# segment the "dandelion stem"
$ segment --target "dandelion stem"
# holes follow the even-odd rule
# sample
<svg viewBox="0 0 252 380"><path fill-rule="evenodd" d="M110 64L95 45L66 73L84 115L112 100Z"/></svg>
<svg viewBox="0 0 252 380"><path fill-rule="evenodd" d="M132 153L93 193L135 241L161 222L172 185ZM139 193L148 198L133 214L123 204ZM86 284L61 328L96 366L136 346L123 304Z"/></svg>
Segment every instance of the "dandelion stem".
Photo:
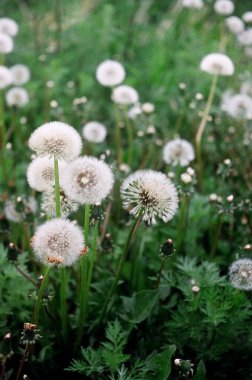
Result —
<svg viewBox="0 0 252 380"><path fill-rule="evenodd" d="M199 177L199 183L200 191L203 191L203 162L201 152L201 143L203 132L204 132L207 121L208 116L212 105L217 83L218 76L216 74L212 76L212 81L209 94L207 101L201 121L197 131L195 139L196 147L196 154L198 163Z"/></svg>
<svg viewBox="0 0 252 380"><path fill-rule="evenodd" d="M128 237L124 246L123 251L118 264L115 276L115 278L104 301L99 322L100 323L102 322L108 308L108 304L112 297L120 278L121 274L128 251L131 242L133 238L140 223L142 217L142 213L140 212L139 216L135 219L133 223L129 232Z"/></svg>
<svg viewBox="0 0 252 380"><path fill-rule="evenodd" d="M165 258L164 256L160 266L160 270L159 270L157 279L156 288L158 288L160 284L161 279L163 271L167 258L167 255Z"/></svg>
<svg viewBox="0 0 252 380"><path fill-rule="evenodd" d="M116 153L117 167L118 165L118 168L122 161L121 144L121 139L120 120L120 115L119 110L117 104L114 105L115 123L115 141Z"/></svg>
<svg viewBox="0 0 252 380"><path fill-rule="evenodd" d="M126 107L124 109L124 117L126 125L128 137L128 153L127 162L129 166L131 166L133 154L134 143L133 134L132 125L129 119L127 111L128 111Z"/></svg>
<svg viewBox="0 0 252 380"><path fill-rule="evenodd" d="M38 292L34 310L34 315L33 320L35 325L36 324L37 326L39 319L39 315L41 304L42 298L48 282L51 268L49 267L47 267L42 281Z"/></svg>
<svg viewBox="0 0 252 380"><path fill-rule="evenodd" d="M80 308L79 317L78 334L76 344L77 348L81 340L83 332L83 326L85 321L86 313L86 307L87 303L86 299L87 295L87 255L84 255L81 260L81 277L80 298ZM85 207L84 226L84 231L85 243L86 247L88 247L89 229L90 209L90 205L86 203Z"/></svg>
<svg viewBox="0 0 252 380"><path fill-rule="evenodd" d="M67 276L65 267L62 267L60 271L61 286L60 293L60 310L62 326L62 330L64 339L66 339L67 333L67 304L66 300L67 286ZM58 159L54 157L54 171L55 187L55 191L56 213L56 218L60 218L61 214L60 203L60 195L59 174Z"/></svg>

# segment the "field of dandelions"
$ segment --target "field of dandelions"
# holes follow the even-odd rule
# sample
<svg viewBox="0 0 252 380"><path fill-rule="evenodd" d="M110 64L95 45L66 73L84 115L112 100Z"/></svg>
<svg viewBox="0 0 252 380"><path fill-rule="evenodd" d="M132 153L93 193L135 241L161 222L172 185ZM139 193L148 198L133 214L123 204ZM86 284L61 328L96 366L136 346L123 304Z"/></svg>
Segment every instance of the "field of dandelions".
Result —
<svg viewBox="0 0 252 380"><path fill-rule="evenodd" d="M252 65L252 1L238 0L1 0L0 5L0 326L0 380L177 380L182 379L209 380L252 379Z"/></svg>

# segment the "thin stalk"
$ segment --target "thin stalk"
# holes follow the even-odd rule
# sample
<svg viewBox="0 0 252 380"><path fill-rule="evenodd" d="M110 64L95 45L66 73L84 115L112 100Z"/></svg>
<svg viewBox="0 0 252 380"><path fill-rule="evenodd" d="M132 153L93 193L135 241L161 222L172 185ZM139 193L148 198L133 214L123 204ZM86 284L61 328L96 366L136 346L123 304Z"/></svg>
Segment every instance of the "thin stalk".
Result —
<svg viewBox="0 0 252 380"><path fill-rule="evenodd" d="M64 339L66 339L67 335L67 304L66 300L67 288L67 275L65 267L62 267L60 271L61 288L60 289L60 310L62 327L62 331ZM61 214L60 203L60 195L59 174L58 159L54 157L54 168L55 190L55 194L56 214L56 218L60 218Z"/></svg>
<svg viewBox="0 0 252 380"><path fill-rule="evenodd" d="M16 380L19 380L20 378L21 373L25 362L27 358L29 351L29 347L27 344L21 360L20 363L18 371L16 376ZM3 380L5 379L3 376Z"/></svg>
<svg viewBox="0 0 252 380"><path fill-rule="evenodd" d="M201 121L197 131L195 139L196 147L196 154L198 163L199 177L199 186L201 191L203 191L203 162L201 152L201 142L203 133L205 129L210 110L213 102L214 96L216 89L218 76L217 75L213 75L209 95L207 101Z"/></svg>
<svg viewBox="0 0 252 380"><path fill-rule="evenodd" d="M124 109L124 117L126 125L128 138L128 153L127 162L130 167L132 163L133 154L134 142L133 134L132 125L129 119L127 112L128 111L126 107Z"/></svg>
<svg viewBox="0 0 252 380"><path fill-rule="evenodd" d="M167 258L167 256L165 256L165 258L164 256L160 266L160 270L159 270L157 279L156 288L158 288L160 284L161 279L163 271Z"/></svg>
<svg viewBox="0 0 252 380"><path fill-rule="evenodd" d="M4 153L6 137L6 133L4 119L4 95L3 90L0 90L0 155L2 171L2 178L5 178L7 183L8 183L8 179L6 166L6 162Z"/></svg>
<svg viewBox="0 0 252 380"><path fill-rule="evenodd" d="M92 278L93 270L95 259L97 242L98 232L99 223L97 220L95 223L94 229L94 233L92 245L90 255L90 264L88 270L87 282L86 289L86 294L85 301L86 299L85 306L85 311L87 316L88 312L88 304L89 294Z"/></svg>
<svg viewBox="0 0 252 380"><path fill-rule="evenodd" d="M48 282L51 269L50 267L47 267L45 272L44 277L42 281L38 292L34 310L34 314L33 318L34 324L36 324L37 326L39 319L39 315L41 304L42 298Z"/></svg>
<svg viewBox="0 0 252 380"><path fill-rule="evenodd" d="M117 268L114 281L113 282L108 292L102 307L101 315L100 318L99 323L101 323L106 313L108 308L108 304L115 291L117 285L119 281L123 267L125 262L129 247L131 242L140 223L142 217L142 213L140 212L139 216L135 219L133 223L129 232L128 237L124 246L123 252L120 258Z"/></svg>
<svg viewBox="0 0 252 380"><path fill-rule="evenodd" d="M118 107L119 106L115 103L114 107L115 121L115 141L116 155L117 167L118 165L118 168L122 161L122 155L121 140L120 119L120 115Z"/></svg>
<svg viewBox="0 0 252 380"><path fill-rule="evenodd" d="M86 301L87 293L86 295L87 279L87 257L85 254L81 259L81 276L80 297L80 308L79 317L78 332L76 344L76 348L78 346L80 342L82 337L85 318L86 312L85 308L87 303ZM89 231L90 209L90 205L86 203L85 207L84 226L84 231L85 243L86 247L88 247L89 235Z"/></svg>

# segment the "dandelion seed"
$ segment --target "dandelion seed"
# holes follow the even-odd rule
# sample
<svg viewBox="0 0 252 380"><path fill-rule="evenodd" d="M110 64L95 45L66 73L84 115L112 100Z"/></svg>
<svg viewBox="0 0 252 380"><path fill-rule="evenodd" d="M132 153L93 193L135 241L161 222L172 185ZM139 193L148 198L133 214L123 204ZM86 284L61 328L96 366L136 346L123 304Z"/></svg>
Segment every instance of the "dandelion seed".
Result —
<svg viewBox="0 0 252 380"><path fill-rule="evenodd" d="M0 32L0 53L4 54L8 54L9 53L13 50L13 46L14 47L12 38L8 35Z"/></svg>
<svg viewBox="0 0 252 380"><path fill-rule="evenodd" d="M62 177L62 187L68 197L82 204L95 204L100 202L108 196L113 187L114 179L111 169L106 163L93 157L85 156L77 159L65 167Z"/></svg>
<svg viewBox="0 0 252 380"><path fill-rule="evenodd" d="M51 190L54 185L54 159L47 157L38 157L33 160L28 167L27 172L27 180L30 187L40 192L45 191ZM59 160L58 164L59 168L59 177L61 177L61 173L66 164L64 161Z"/></svg>
<svg viewBox="0 0 252 380"><path fill-rule="evenodd" d="M250 259L245 258L243 259L239 259L233 262L229 269L229 276L231 283L235 288L243 290L251 290L252 288L252 260Z"/></svg>
<svg viewBox="0 0 252 380"><path fill-rule="evenodd" d="M111 60L107 60L103 62L97 67L96 74L96 78L99 83L104 86L112 87L122 83L125 77L125 72L124 68L121 63Z"/></svg>
<svg viewBox="0 0 252 380"><path fill-rule="evenodd" d="M121 195L123 203L123 207L129 211L134 217L138 217L141 212L143 213L143 220L150 224L155 224L157 217L161 219L166 223L173 218L178 206L178 196L176 188L170 180L163 173L151 170L139 170L127 177L124 181L121 187Z"/></svg>
<svg viewBox="0 0 252 380"><path fill-rule="evenodd" d="M139 99L138 93L137 92L133 87L126 85L122 85L115 88L114 89L112 95L112 100L116 103L123 105L127 105L137 103Z"/></svg>
<svg viewBox="0 0 252 380"><path fill-rule="evenodd" d="M21 64L19 64L12 66L10 69L10 71L12 75L12 80L14 85L22 85L28 82L30 78L30 72L29 68L25 65Z"/></svg>
<svg viewBox="0 0 252 380"><path fill-rule="evenodd" d="M36 257L42 264L47 265L70 266L74 264L79 259L84 246L84 241L83 234L80 228L68 220L62 219L54 219L41 225L36 231L32 241L32 247Z"/></svg>
<svg viewBox="0 0 252 380"><path fill-rule="evenodd" d="M234 65L232 61L227 55L219 53L212 53L207 55L201 60L200 67L201 70L213 75L218 75L229 76L233 75L234 71Z"/></svg>
<svg viewBox="0 0 252 380"><path fill-rule="evenodd" d="M214 9L216 13L222 15L226 16L232 14L234 11L234 4L232 1L228 0L217 0L214 4Z"/></svg>
<svg viewBox="0 0 252 380"><path fill-rule="evenodd" d="M9 18L0 18L0 33L6 34L12 37L14 37L18 32L18 24L13 20Z"/></svg>
<svg viewBox="0 0 252 380"><path fill-rule="evenodd" d="M55 122L46 123L41 126L34 131L31 136L29 140L29 147L33 150L40 156L46 156L46 155L67 161L70 161L76 158L81 153L82 144L80 136L76 130L72 127L62 122L54 121Z"/></svg>
<svg viewBox="0 0 252 380"><path fill-rule="evenodd" d="M102 124L98 122L94 121L90 121L92 122L89 122L84 125L82 133L84 138L88 141L94 143L101 143L105 140L107 133L106 127Z"/></svg>
<svg viewBox="0 0 252 380"><path fill-rule="evenodd" d="M187 166L195 157L193 146L187 141L179 138L175 138L177 139L172 140L165 145L163 149L163 157L164 161L168 164L172 164L173 166L178 165L183 166Z"/></svg>
<svg viewBox="0 0 252 380"><path fill-rule="evenodd" d="M7 67L0 65L0 90L3 89L8 86L12 83L12 76L9 69Z"/></svg>
<svg viewBox="0 0 252 380"><path fill-rule="evenodd" d="M6 101L7 105L11 107L11 106L22 107L26 105L29 101L29 97L27 92L25 89L18 87L12 87L6 94Z"/></svg>

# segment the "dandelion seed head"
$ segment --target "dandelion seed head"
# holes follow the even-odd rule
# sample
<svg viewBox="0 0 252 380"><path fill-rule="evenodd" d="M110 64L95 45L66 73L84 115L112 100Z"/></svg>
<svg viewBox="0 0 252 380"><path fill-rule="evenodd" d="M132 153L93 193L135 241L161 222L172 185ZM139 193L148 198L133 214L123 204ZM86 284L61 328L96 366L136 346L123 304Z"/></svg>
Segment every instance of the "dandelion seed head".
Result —
<svg viewBox="0 0 252 380"><path fill-rule="evenodd" d="M19 223L25 220L26 216L26 214L32 212L34 215L37 209L37 203L34 197L22 198L24 197L17 197L16 200L13 196L5 202L4 207L4 213L7 219L8 220L15 223ZM22 203L23 204L21 209L17 208L17 203Z"/></svg>
<svg viewBox="0 0 252 380"><path fill-rule="evenodd" d="M97 68L96 73L96 78L99 83L104 86L110 87L118 85L123 82L123 81L125 77L125 72L124 68L121 63L118 62L113 60L106 60L100 64Z"/></svg>
<svg viewBox="0 0 252 380"><path fill-rule="evenodd" d="M79 259L84 246L84 241L83 234L80 228L68 220L59 218L48 221L40 226L36 231L32 241L32 247L38 261L45 265L71 266Z"/></svg>
<svg viewBox="0 0 252 380"><path fill-rule="evenodd" d="M0 32L0 53L5 54L6 54L10 53L13 49L14 46L12 38L8 35Z"/></svg>
<svg viewBox="0 0 252 380"><path fill-rule="evenodd" d="M195 157L194 149L192 145L192 144L185 140L179 138L175 138L177 139L172 140L165 145L163 149L163 157L164 161L168 164L172 164L173 166L178 165L183 166L187 166Z"/></svg>
<svg viewBox="0 0 252 380"><path fill-rule="evenodd" d="M31 188L40 192L45 191L52 190L52 186L54 186L54 159L47 157L36 157L29 165L27 171L27 179L28 183ZM59 177L61 177L61 173L66 164L64 161L58 160L59 173Z"/></svg>
<svg viewBox="0 0 252 380"><path fill-rule="evenodd" d="M236 95L224 96L222 101L221 108L224 111L230 116L235 119L250 119L250 118L252 114L252 98L249 96L245 94L234 94Z"/></svg>
<svg viewBox="0 0 252 380"><path fill-rule="evenodd" d="M216 0L214 4L214 9L216 13L222 15L226 16L232 14L234 11L234 4L232 1L228 0Z"/></svg>
<svg viewBox="0 0 252 380"><path fill-rule="evenodd" d="M202 59L202 60L200 64L200 69L203 71L213 75L218 75L229 76L233 75L234 71L234 65L232 61L227 55L220 53L212 53L207 55Z"/></svg>
<svg viewBox="0 0 252 380"><path fill-rule="evenodd" d="M45 214L52 218L56 218L56 207L55 192L54 188L50 188L52 189L43 192L42 196L41 209ZM61 188L60 189L60 205L61 217L66 219L69 215L77 210L79 206L79 203L69 198Z"/></svg>
<svg viewBox="0 0 252 380"><path fill-rule="evenodd" d="M72 127L66 124L61 122L56 121L44 124L35 130L32 134L29 140L29 147L36 152L37 156L46 156L46 155L67 161L70 161L76 158L81 153L82 144L80 136L76 130Z"/></svg>
<svg viewBox="0 0 252 380"><path fill-rule="evenodd" d="M252 40L252 28L249 28L242 31L242 32L238 34L237 38L239 43L243 46L250 48L251 48Z"/></svg>
<svg viewBox="0 0 252 380"><path fill-rule="evenodd" d="M25 89L18 87L14 87L10 89L9 89L6 94L6 101L7 105L11 107L11 106L22 107L26 105L29 101L29 97L27 92Z"/></svg>
<svg viewBox="0 0 252 380"><path fill-rule="evenodd" d="M242 16L243 21L247 23L251 23L252 21L252 11L247 11L249 12L245 12Z"/></svg>
<svg viewBox="0 0 252 380"><path fill-rule="evenodd" d="M163 173L151 170L139 170L127 177L124 181L121 187L121 195L123 203L123 207L129 211L131 215L137 217L142 212L143 216L143 220L150 224L156 224L156 218L160 218L166 223L173 218L178 206L178 196L176 188L170 180Z"/></svg>
<svg viewBox="0 0 252 380"><path fill-rule="evenodd" d="M182 173L180 177L181 181L186 184L187 184L192 182L192 178L190 174L188 173Z"/></svg>
<svg viewBox="0 0 252 380"><path fill-rule="evenodd" d="M204 5L204 4L202 0L182 0L181 5L182 3L182 6L186 8L190 8L201 9Z"/></svg>
<svg viewBox="0 0 252 380"><path fill-rule="evenodd" d="M106 127L102 124L98 122L94 121L92 121L85 124L82 131L83 137L88 141L94 143L101 143L105 140L107 133Z"/></svg>
<svg viewBox="0 0 252 380"><path fill-rule="evenodd" d="M142 109L140 105L141 104L136 104L130 108L128 112L128 116L129 118L134 120L135 119L141 114L142 114Z"/></svg>
<svg viewBox="0 0 252 380"><path fill-rule="evenodd" d="M12 76L9 69L6 67L2 65L0 65L0 89L3 89L8 86L12 83Z"/></svg>
<svg viewBox="0 0 252 380"><path fill-rule="evenodd" d="M14 37L18 32L18 24L13 20L9 18L0 18L0 33L6 34L9 36Z"/></svg>
<svg viewBox="0 0 252 380"><path fill-rule="evenodd" d="M233 262L229 269L229 278L233 287L243 290L251 290L252 288L252 260L247 258L242 258L244 259L239 259Z"/></svg>
<svg viewBox="0 0 252 380"><path fill-rule="evenodd" d="M137 103L139 99L139 96L137 92L133 87L126 85L122 85L113 89L112 98L112 100L116 103L123 105L127 105Z"/></svg>
<svg viewBox="0 0 252 380"><path fill-rule="evenodd" d="M155 108L154 104L153 104L149 102L145 102L147 103L143 103L141 107L143 112L147 113L148 114L154 112Z"/></svg>
<svg viewBox="0 0 252 380"><path fill-rule="evenodd" d="M29 68L25 65L21 64L19 64L12 66L10 69L10 71L12 75L12 80L14 85L18 85L19 86L24 84L28 82L30 78L30 72Z"/></svg>
<svg viewBox="0 0 252 380"><path fill-rule="evenodd" d="M240 33L244 30L244 26L245 27L243 22L239 17L235 16L231 16L227 18L226 18L225 22L227 27L232 33L236 34Z"/></svg>
<svg viewBox="0 0 252 380"><path fill-rule="evenodd" d="M113 174L109 166L104 162L93 157L84 156L75 160L64 168L62 179L62 187L68 197L82 204L95 204L100 202L108 196L113 186L114 180Z"/></svg>

